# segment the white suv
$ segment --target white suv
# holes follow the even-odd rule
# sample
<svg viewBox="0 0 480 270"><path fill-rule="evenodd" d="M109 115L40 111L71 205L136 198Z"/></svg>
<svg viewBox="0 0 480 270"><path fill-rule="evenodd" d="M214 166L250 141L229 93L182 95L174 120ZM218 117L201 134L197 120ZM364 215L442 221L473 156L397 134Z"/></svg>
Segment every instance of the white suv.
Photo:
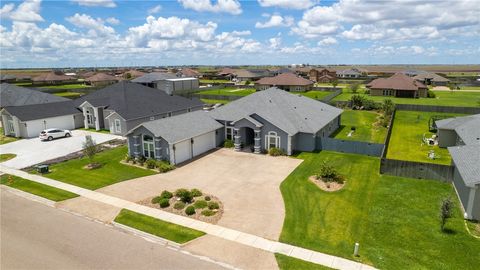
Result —
<svg viewBox="0 0 480 270"><path fill-rule="evenodd" d="M50 141L57 138L66 137L71 137L71 133L69 130L65 130L52 128L51 129L47 129L42 131L39 136L40 139L42 140L46 140Z"/></svg>

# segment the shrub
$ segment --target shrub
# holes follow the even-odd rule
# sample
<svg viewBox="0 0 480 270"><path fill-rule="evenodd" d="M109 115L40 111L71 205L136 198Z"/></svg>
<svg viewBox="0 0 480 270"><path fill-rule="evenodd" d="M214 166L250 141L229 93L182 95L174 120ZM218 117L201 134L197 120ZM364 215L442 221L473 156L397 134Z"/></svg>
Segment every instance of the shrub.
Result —
<svg viewBox="0 0 480 270"><path fill-rule="evenodd" d="M318 173L317 178L333 178L337 176L338 174L336 170L333 166L327 164L324 160L320 168L320 172Z"/></svg>
<svg viewBox="0 0 480 270"><path fill-rule="evenodd" d="M391 115L393 112L395 108L395 105L391 99L385 99L382 104L381 107L382 110L384 115Z"/></svg>
<svg viewBox="0 0 480 270"><path fill-rule="evenodd" d="M191 192L185 189L179 189L175 191L175 196L180 198L181 201L185 203L190 203L192 201L193 197Z"/></svg>
<svg viewBox="0 0 480 270"><path fill-rule="evenodd" d="M352 95L350 100L352 107L362 107L365 101L365 97L364 97L360 95Z"/></svg>
<svg viewBox="0 0 480 270"><path fill-rule="evenodd" d="M155 196L157 197L154 197L151 201L152 204L156 204L160 202L161 199L164 199L160 196Z"/></svg>
<svg viewBox="0 0 480 270"><path fill-rule="evenodd" d="M143 166L146 160L147 159L143 156L139 156L141 157L137 157L136 159L138 163L142 166Z"/></svg>
<svg viewBox="0 0 480 270"><path fill-rule="evenodd" d="M99 148L96 143L92 138L91 135L86 135L85 138L85 142L83 142L83 154L88 157L88 158L90 161L90 163L93 163L94 158L97 153L99 152Z"/></svg>
<svg viewBox="0 0 480 270"><path fill-rule="evenodd" d="M173 194L170 192L166 190L165 190L161 193L160 197L163 198L169 199L173 197Z"/></svg>
<svg viewBox="0 0 480 270"><path fill-rule="evenodd" d="M173 207L173 208L177 210L181 210L184 209L186 204L180 201L178 202L176 202Z"/></svg>
<svg viewBox="0 0 480 270"><path fill-rule="evenodd" d="M234 147L234 142L231 140L225 140L224 145L225 148L230 148Z"/></svg>
<svg viewBox="0 0 480 270"><path fill-rule="evenodd" d="M193 206L189 206L185 209L185 213L188 215L192 215L195 214L195 207Z"/></svg>
<svg viewBox="0 0 480 270"><path fill-rule="evenodd" d="M206 201L210 201L211 199L211 197L209 196L205 196L204 199Z"/></svg>
<svg viewBox="0 0 480 270"><path fill-rule="evenodd" d="M377 103L372 100L368 99L365 99L363 103L363 106L365 110L374 110L378 109L379 105L378 107Z"/></svg>
<svg viewBox="0 0 480 270"><path fill-rule="evenodd" d="M157 166L160 173L164 173L175 169L175 166L170 164L168 161L160 160L162 161L157 161L156 167Z"/></svg>
<svg viewBox="0 0 480 270"><path fill-rule="evenodd" d="M216 213L215 212L209 209L206 209L202 211L201 214L208 217L208 216L212 216Z"/></svg>
<svg viewBox="0 0 480 270"><path fill-rule="evenodd" d="M440 210L440 220L441 230L444 231L445 231L445 225L448 219L452 217L453 213L453 203L452 201L449 197L444 199L443 198Z"/></svg>
<svg viewBox="0 0 480 270"><path fill-rule="evenodd" d="M162 198L159 203L159 204L161 208L165 208L170 206L169 199L165 198Z"/></svg>
<svg viewBox="0 0 480 270"><path fill-rule="evenodd" d="M282 149L273 147L269 149L268 154L271 156L280 156L285 155L285 153Z"/></svg>
<svg viewBox="0 0 480 270"><path fill-rule="evenodd" d="M134 161L134 157L127 154L125 158L125 161L128 163L132 161L133 159Z"/></svg>
<svg viewBox="0 0 480 270"><path fill-rule="evenodd" d="M193 197L199 197L203 195L203 194L199 189L195 189L195 188L191 190L191 193Z"/></svg>
<svg viewBox="0 0 480 270"><path fill-rule="evenodd" d="M157 161L151 158L147 159L145 163L147 168L150 169L154 169L156 167L157 163Z"/></svg>
<svg viewBox="0 0 480 270"><path fill-rule="evenodd" d="M212 210L217 209L219 209L219 204L216 202L211 201L209 202L208 203L208 209Z"/></svg>
<svg viewBox="0 0 480 270"><path fill-rule="evenodd" d="M203 200L197 200L199 201L195 201L194 206L197 209L201 209L206 208L208 204L207 205L207 201Z"/></svg>
<svg viewBox="0 0 480 270"><path fill-rule="evenodd" d="M428 89L427 96L429 98L435 98L436 96L436 95L433 91L429 90Z"/></svg>

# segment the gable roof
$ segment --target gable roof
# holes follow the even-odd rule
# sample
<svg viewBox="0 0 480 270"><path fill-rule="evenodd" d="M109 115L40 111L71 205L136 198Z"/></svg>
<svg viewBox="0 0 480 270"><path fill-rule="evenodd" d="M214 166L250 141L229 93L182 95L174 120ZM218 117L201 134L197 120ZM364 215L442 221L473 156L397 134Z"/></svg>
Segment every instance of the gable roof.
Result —
<svg viewBox="0 0 480 270"><path fill-rule="evenodd" d="M82 113L77 109L76 109L73 100L69 100L67 101L53 102L51 103L35 104L20 106L9 107L5 107L4 110L10 114L17 117L22 121L27 121L47 118Z"/></svg>
<svg viewBox="0 0 480 270"><path fill-rule="evenodd" d="M133 78L139 77L144 75L146 73L133 69L131 70L129 70L122 73L123 76L126 76L128 73Z"/></svg>
<svg viewBox="0 0 480 270"><path fill-rule="evenodd" d="M76 80L76 78L62 74L56 74L55 72L52 72L48 73L42 74L33 78L32 77L32 81L38 82L47 81L67 81Z"/></svg>
<svg viewBox="0 0 480 270"><path fill-rule="evenodd" d="M256 82L256 84L271 85L299 85L301 86L312 85L315 83L311 81L295 75L296 74L288 73L282 73L278 75L273 77L266 77L262 78Z"/></svg>
<svg viewBox="0 0 480 270"><path fill-rule="evenodd" d="M196 107L203 106L203 102L196 98L190 99L179 96L170 96L163 91L132 82L122 81L81 97L75 100L76 106L79 106L86 101L94 106L103 106L118 113L125 120L131 120L169 112L172 112Z"/></svg>
<svg viewBox="0 0 480 270"><path fill-rule="evenodd" d="M193 77L201 75L199 74L201 73L197 71L189 68L183 68L182 70L178 72L181 76L188 77Z"/></svg>
<svg viewBox="0 0 480 270"><path fill-rule="evenodd" d="M266 90L257 92L237 100L215 109L209 112L212 117L218 120L235 121L252 116L257 115L291 135L301 132L310 133L315 133L342 113L342 110L324 103L299 95L292 94L274 87L272 87Z"/></svg>
<svg viewBox="0 0 480 270"><path fill-rule="evenodd" d="M156 72L151 72L153 73L148 73L142 76L132 80L130 81L137 83L150 83L163 80L170 79L178 78L175 73Z"/></svg>
<svg viewBox="0 0 480 270"><path fill-rule="evenodd" d="M480 114L474 115L444 119L436 121L437 128L440 129L454 130L457 134L462 140L466 145L473 144L480 145Z"/></svg>
<svg viewBox="0 0 480 270"><path fill-rule="evenodd" d="M413 79L421 81L424 81L425 79L429 79L433 82L449 82L450 80L439 75L435 73L427 72L423 73L421 73L413 77Z"/></svg>
<svg viewBox="0 0 480 270"><path fill-rule="evenodd" d="M209 116L208 113L200 110L201 111L196 111L182 114L171 117L145 122L136 127L127 133L127 135L136 129L142 126L151 132L157 137L161 137L171 144L179 142L200 135L210 132L223 127L224 126Z"/></svg>
<svg viewBox="0 0 480 270"><path fill-rule="evenodd" d="M419 82L412 78L402 73L397 73L392 76L388 78L383 78L375 79L366 86L371 89L384 89L403 90L416 91L420 89L425 89L427 88L423 83Z"/></svg>
<svg viewBox="0 0 480 270"><path fill-rule="evenodd" d="M473 187L480 184L480 144L475 145L468 145L448 147L448 149L451 155L455 165L463 180L467 186Z"/></svg>
<svg viewBox="0 0 480 270"><path fill-rule="evenodd" d="M226 75L234 74L236 71L235 69L229 68L224 68L218 72L217 75L223 76Z"/></svg>
<svg viewBox="0 0 480 270"><path fill-rule="evenodd" d="M121 80L120 78L103 73L98 73L85 79L85 81L92 82L112 81L117 81Z"/></svg>
<svg viewBox="0 0 480 270"><path fill-rule="evenodd" d="M234 73L237 77L246 78L259 78L272 75L271 74L270 71L262 69L250 69L252 70L238 69L240 70L236 70Z"/></svg>
<svg viewBox="0 0 480 270"><path fill-rule="evenodd" d="M6 83L2 83L0 86L0 107L17 106L46 103L65 101L69 100L69 99L42 92L38 90L35 90L17 86Z"/></svg>

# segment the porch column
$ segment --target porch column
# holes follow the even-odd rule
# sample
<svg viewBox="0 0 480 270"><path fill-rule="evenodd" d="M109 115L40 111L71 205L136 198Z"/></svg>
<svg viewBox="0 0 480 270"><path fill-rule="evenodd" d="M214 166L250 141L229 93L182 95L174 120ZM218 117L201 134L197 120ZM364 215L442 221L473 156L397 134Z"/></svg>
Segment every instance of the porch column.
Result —
<svg viewBox="0 0 480 270"><path fill-rule="evenodd" d="M133 138L133 154L135 158L137 158L141 156L140 141L140 136L138 135L134 135Z"/></svg>
<svg viewBox="0 0 480 270"><path fill-rule="evenodd" d="M87 108L85 107L83 107L82 110L84 118L84 128L87 129L89 128L88 123L87 114L86 110L87 112Z"/></svg>
<svg viewBox="0 0 480 270"><path fill-rule="evenodd" d="M260 154L261 152L261 139L260 135L261 131L260 129L255 129L254 132L254 153L256 154Z"/></svg>
<svg viewBox="0 0 480 270"><path fill-rule="evenodd" d="M162 159L162 155L161 152L162 149L161 144L161 139L160 137L156 137L154 138L155 152L155 159L160 160Z"/></svg>
<svg viewBox="0 0 480 270"><path fill-rule="evenodd" d="M468 202L467 206L465 210L467 214L467 218L470 219L472 218L473 208L474 200L475 198L476 188L470 188L469 196L468 198Z"/></svg>
<svg viewBox="0 0 480 270"><path fill-rule="evenodd" d="M94 118L95 124L95 128L98 132L100 129L100 123L99 118L98 107L94 107Z"/></svg>
<svg viewBox="0 0 480 270"><path fill-rule="evenodd" d="M8 117L6 115L2 115L2 125L4 133L3 135L8 136L9 134L9 130L10 126L9 128Z"/></svg>
<svg viewBox="0 0 480 270"><path fill-rule="evenodd" d="M236 151L240 151L241 149L241 144L240 140L241 136L239 134L239 129L237 128L232 129L234 130L234 150Z"/></svg>
<svg viewBox="0 0 480 270"><path fill-rule="evenodd" d="M287 146L287 155L291 155L292 153L292 136L290 135L288 135Z"/></svg>
<svg viewBox="0 0 480 270"><path fill-rule="evenodd" d="M20 128L20 121L17 117L13 116L12 117L14 129L15 137L19 138L21 137ZM24 136L28 137L28 131L27 134ZM24 125L26 125L25 123Z"/></svg>

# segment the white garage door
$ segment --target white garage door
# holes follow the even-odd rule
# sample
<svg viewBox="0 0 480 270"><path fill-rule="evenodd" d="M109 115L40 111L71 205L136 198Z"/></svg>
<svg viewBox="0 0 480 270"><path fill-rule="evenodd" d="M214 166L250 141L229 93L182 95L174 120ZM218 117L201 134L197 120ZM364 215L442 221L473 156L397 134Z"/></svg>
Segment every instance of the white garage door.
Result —
<svg viewBox="0 0 480 270"><path fill-rule="evenodd" d="M26 126L27 132L26 137L35 137L39 135L42 130L50 128L69 129L73 129L75 128L74 124L73 115L66 115L64 116L54 117L30 121L26 122Z"/></svg>
<svg viewBox="0 0 480 270"><path fill-rule="evenodd" d="M192 158L191 153L191 144L190 140L185 140L185 141L175 144L175 148L174 152L175 156L175 164L177 164Z"/></svg>
<svg viewBox="0 0 480 270"><path fill-rule="evenodd" d="M215 148L215 131L208 133L194 138L193 151L193 156L196 156L206 152L211 149Z"/></svg>

